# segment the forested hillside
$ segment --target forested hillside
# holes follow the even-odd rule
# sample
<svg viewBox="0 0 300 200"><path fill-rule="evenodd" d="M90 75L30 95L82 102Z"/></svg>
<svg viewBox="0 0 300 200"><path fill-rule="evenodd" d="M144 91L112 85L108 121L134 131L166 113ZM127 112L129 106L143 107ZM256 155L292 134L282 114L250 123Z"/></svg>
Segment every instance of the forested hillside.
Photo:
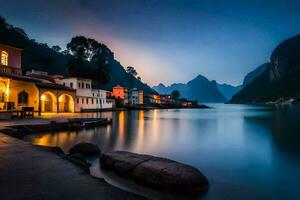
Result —
<svg viewBox="0 0 300 200"><path fill-rule="evenodd" d="M22 65L23 73L30 69L46 71L50 74L60 74L66 76L71 76L68 69L72 59L74 60L74 56L71 51L66 50L62 51L60 46L49 47L46 43L41 43L29 38L25 31L21 28L8 24L4 18L0 16L0 43L17 47L23 49L22 58ZM104 44L98 43L102 45L102 50L108 50L112 55L107 57L107 63L109 67L109 81L104 83L97 84L97 80L99 83L99 74L95 73L95 65L89 60L82 61L84 64L77 67L77 75L87 78L93 79L95 83L95 86L107 89L111 89L114 85L120 84L127 87L135 87L143 90L146 94L155 91L148 86L149 85L143 83L135 77L130 74L128 74L120 62L114 59L113 53Z"/></svg>

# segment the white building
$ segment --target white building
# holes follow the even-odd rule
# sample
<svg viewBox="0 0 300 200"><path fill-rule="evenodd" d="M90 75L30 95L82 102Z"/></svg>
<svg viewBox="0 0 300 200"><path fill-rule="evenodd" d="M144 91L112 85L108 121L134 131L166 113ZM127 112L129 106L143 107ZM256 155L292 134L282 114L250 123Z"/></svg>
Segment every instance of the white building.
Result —
<svg viewBox="0 0 300 200"><path fill-rule="evenodd" d="M131 89L129 93L130 93L129 96L129 104L132 105L142 105L143 103L143 90L139 90L136 88L132 88L134 89Z"/></svg>
<svg viewBox="0 0 300 200"><path fill-rule="evenodd" d="M56 83L69 87L70 87L76 90L75 111L75 112L88 111L92 111L104 109L111 109L113 105L111 101L107 99L107 92L106 90L96 89L92 89L92 81L91 79L87 79L75 77L70 77L72 78L59 78L55 79Z"/></svg>
<svg viewBox="0 0 300 200"><path fill-rule="evenodd" d="M129 104L132 105L138 105L139 103L139 92L136 88L132 88L134 89L130 90L129 100Z"/></svg>

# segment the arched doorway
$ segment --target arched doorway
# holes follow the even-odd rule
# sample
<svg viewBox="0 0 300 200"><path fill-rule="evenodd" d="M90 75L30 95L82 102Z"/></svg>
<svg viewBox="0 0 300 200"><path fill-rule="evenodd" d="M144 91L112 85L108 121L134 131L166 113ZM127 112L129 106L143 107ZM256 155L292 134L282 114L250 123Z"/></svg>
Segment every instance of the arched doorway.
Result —
<svg viewBox="0 0 300 200"><path fill-rule="evenodd" d="M71 96L67 94L62 94L59 98L59 112L74 112L74 101L72 97L73 96Z"/></svg>
<svg viewBox="0 0 300 200"><path fill-rule="evenodd" d="M7 85L4 81L0 81L0 103L1 103L5 102L6 98L7 90Z"/></svg>
<svg viewBox="0 0 300 200"><path fill-rule="evenodd" d="M28 93L24 90L23 91L18 93L18 107L19 105L22 106L28 106L29 98L29 97Z"/></svg>
<svg viewBox="0 0 300 200"><path fill-rule="evenodd" d="M41 97L41 104L42 112L56 112L56 98L54 94L50 92L44 92Z"/></svg>

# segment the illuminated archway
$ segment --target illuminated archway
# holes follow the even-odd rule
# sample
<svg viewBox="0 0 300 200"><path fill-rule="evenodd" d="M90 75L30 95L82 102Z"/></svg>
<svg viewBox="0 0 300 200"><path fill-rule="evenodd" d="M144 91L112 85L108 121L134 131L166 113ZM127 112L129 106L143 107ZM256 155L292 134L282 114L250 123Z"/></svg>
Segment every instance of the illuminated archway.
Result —
<svg viewBox="0 0 300 200"><path fill-rule="evenodd" d="M41 98L41 111L44 112L57 112L57 103L56 96L51 92L47 91L42 94L40 98Z"/></svg>
<svg viewBox="0 0 300 200"><path fill-rule="evenodd" d="M62 94L59 98L59 112L74 112L74 101L72 96L67 94Z"/></svg>
<svg viewBox="0 0 300 200"><path fill-rule="evenodd" d="M7 85L4 81L0 81L0 103L2 103L6 101L6 97L8 89Z"/></svg>

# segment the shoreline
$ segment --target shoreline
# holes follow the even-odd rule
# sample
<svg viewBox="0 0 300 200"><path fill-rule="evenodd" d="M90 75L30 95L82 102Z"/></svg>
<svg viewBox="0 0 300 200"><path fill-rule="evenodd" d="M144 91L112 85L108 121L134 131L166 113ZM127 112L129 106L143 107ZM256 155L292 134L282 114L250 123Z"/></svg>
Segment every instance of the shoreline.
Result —
<svg viewBox="0 0 300 200"><path fill-rule="evenodd" d="M54 117L50 116L31 118L18 119L8 120L0 120L0 132L5 134L16 138L21 139L26 135L31 134L45 132L77 130L80 130L84 128L90 128L98 126L103 126L108 125L112 123L112 119L105 118L101 118L89 117L80 116L80 114L96 114L110 112L115 112L130 111L141 110L146 111L158 109L158 110L177 109L211 109L211 107L204 105L200 105L196 107L157 107L127 108L119 109L111 111L106 110L104 111L100 111L76 113L68 116L69 113L62 113L61 112L62 116L57 115ZM95 121L103 120L106 122L94 122L88 124L82 121L87 120L85 121L89 121L92 119ZM68 114L65 117L64 114Z"/></svg>
<svg viewBox="0 0 300 200"><path fill-rule="evenodd" d="M52 148L35 146L30 143L0 133L0 159L1 163L0 168L0 195L5 199L60 199L64 198L71 199L128 199L144 199L146 198L122 190L109 184L103 179L94 178L77 166L73 164L63 157L53 152Z"/></svg>
<svg viewBox="0 0 300 200"><path fill-rule="evenodd" d="M9 127L13 128L13 126L38 125L44 125L52 123L56 123L59 125L68 123L68 120L77 119L89 119L87 118L101 119L98 117L89 117L81 116L79 115L92 114L106 113L113 112L130 111L141 110L146 111L151 110L155 110L155 109L159 110L176 109L210 109L214 107L212 107L204 105L201 105L197 107L153 107L131 108L123 108L110 110L94 111L81 112L69 113L58 113L56 116L56 113L47 113L44 115L40 116L36 116L33 118L12 119L10 120L4 119L0 119L1 125L2 128Z"/></svg>
<svg viewBox="0 0 300 200"><path fill-rule="evenodd" d="M145 110L143 111L158 109L201 109L212 108L203 104L200 105L196 106L168 106L164 105L158 106L148 106L134 107L128 106L120 108L102 109L86 109L81 111L83 112L77 112L80 113L93 113L110 112L128 111L133 110Z"/></svg>

